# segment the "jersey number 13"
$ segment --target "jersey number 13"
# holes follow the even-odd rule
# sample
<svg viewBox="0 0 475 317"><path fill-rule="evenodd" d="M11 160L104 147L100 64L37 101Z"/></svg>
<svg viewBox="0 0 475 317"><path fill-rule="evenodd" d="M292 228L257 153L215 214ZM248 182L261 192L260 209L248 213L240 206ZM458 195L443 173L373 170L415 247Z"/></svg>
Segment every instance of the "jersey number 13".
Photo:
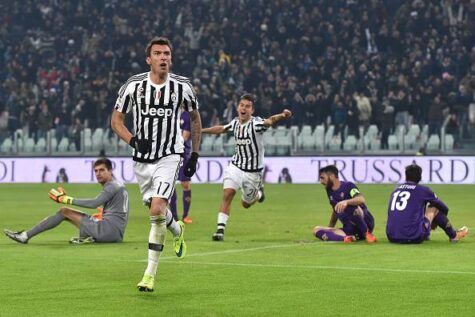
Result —
<svg viewBox="0 0 475 317"><path fill-rule="evenodd" d="M391 211L395 211L396 210L400 211L404 211L407 206L411 193L407 191L397 191L393 193L391 204Z"/></svg>

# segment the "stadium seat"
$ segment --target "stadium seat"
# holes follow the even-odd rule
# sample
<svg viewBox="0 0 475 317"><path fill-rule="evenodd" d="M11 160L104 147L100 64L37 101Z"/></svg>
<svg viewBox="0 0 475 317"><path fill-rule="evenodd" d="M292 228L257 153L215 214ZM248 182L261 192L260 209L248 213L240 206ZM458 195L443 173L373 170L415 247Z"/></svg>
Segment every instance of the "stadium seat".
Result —
<svg viewBox="0 0 475 317"><path fill-rule="evenodd" d="M313 134L313 138L315 141L315 147L317 151L319 151L323 152L325 147L324 146L325 134L325 130L324 125L318 125L315 129L314 133Z"/></svg>
<svg viewBox="0 0 475 317"><path fill-rule="evenodd" d="M211 152L213 147L213 144L215 140L216 136L212 134L207 134L203 135L203 138L201 142L201 150L204 152Z"/></svg>
<svg viewBox="0 0 475 317"><path fill-rule="evenodd" d="M429 137L426 148L427 148L428 151L434 151L439 150L440 146L440 139L438 135L436 134L431 134Z"/></svg>
<svg viewBox="0 0 475 317"><path fill-rule="evenodd" d="M265 153L268 155L275 155L276 153L276 147L277 143L275 138L274 137L274 129L270 129L264 136L264 141Z"/></svg>
<svg viewBox="0 0 475 317"><path fill-rule="evenodd" d="M330 125L327 130L324 137L324 144L326 148L329 148L330 142L332 141L334 132L334 125ZM340 141L341 143L341 140Z"/></svg>
<svg viewBox="0 0 475 317"><path fill-rule="evenodd" d="M63 153L69 152L69 139L65 137L63 137L59 143L57 149L58 152Z"/></svg>
<svg viewBox="0 0 475 317"><path fill-rule="evenodd" d="M353 151L356 149L357 141L355 136L353 135L348 135L343 144L343 150L348 151Z"/></svg>
<svg viewBox="0 0 475 317"><path fill-rule="evenodd" d="M445 151L450 151L454 149L454 138L452 134L446 134L445 137Z"/></svg>
<svg viewBox="0 0 475 317"><path fill-rule="evenodd" d="M39 153L46 152L46 142L45 138L40 138L36 143L34 148L34 152Z"/></svg>
<svg viewBox="0 0 475 317"><path fill-rule="evenodd" d="M118 154L132 155L132 149L126 142L121 139L118 142ZM87 148L87 145L84 146Z"/></svg>
<svg viewBox="0 0 475 317"><path fill-rule="evenodd" d="M3 153L10 153L12 151L13 143L12 139L9 137L8 137L4 139L0 147L0 152Z"/></svg>
<svg viewBox="0 0 475 317"><path fill-rule="evenodd" d="M34 152L35 142L33 138L27 138L24 140L23 151L23 152L30 153Z"/></svg>
<svg viewBox="0 0 475 317"><path fill-rule="evenodd" d="M341 151L341 139L340 135L334 135L331 139L328 145L329 150L334 152Z"/></svg>
<svg viewBox="0 0 475 317"><path fill-rule="evenodd" d="M404 136L404 149L408 150L412 150L417 149L416 146L416 135L413 134L410 132Z"/></svg>
<svg viewBox="0 0 475 317"><path fill-rule="evenodd" d="M230 156L234 154L235 148L235 143L234 136L230 135L231 136L225 136L225 138L227 137L226 141L223 141L224 154L227 156Z"/></svg>
<svg viewBox="0 0 475 317"><path fill-rule="evenodd" d="M220 134L222 135L217 136L212 146L212 149L213 153L217 154L222 155L224 151L224 135Z"/></svg>
<svg viewBox="0 0 475 317"><path fill-rule="evenodd" d="M393 134L388 136L388 149L393 151L398 149L398 142L397 137Z"/></svg>

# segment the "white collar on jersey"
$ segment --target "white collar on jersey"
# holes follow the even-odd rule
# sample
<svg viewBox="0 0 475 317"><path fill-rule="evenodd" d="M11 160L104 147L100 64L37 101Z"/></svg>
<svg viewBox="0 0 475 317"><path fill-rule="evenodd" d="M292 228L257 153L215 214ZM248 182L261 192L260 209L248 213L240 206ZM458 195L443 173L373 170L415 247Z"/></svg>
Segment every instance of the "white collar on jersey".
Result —
<svg viewBox="0 0 475 317"><path fill-rule="evenodd" d="M147 75L147 78L150 84L151 85L158 89L160 89L166 85L169 80L170 76L168 72L167 77L167 78L163 84L157 84L153 83L153 82L150 77L150 72L151 74L150 70Z"/></svg>

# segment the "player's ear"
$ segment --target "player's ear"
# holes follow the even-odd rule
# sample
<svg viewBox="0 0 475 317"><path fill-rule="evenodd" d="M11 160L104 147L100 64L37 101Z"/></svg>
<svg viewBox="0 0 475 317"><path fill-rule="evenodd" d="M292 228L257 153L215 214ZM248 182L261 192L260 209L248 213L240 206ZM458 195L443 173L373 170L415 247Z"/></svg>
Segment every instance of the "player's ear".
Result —
<svg viewBox="0 0 475 317"><path fill-rule="evenodd" d="M149 65L151 65L151 59L148 55L146 58L146 63Z"/></svg>

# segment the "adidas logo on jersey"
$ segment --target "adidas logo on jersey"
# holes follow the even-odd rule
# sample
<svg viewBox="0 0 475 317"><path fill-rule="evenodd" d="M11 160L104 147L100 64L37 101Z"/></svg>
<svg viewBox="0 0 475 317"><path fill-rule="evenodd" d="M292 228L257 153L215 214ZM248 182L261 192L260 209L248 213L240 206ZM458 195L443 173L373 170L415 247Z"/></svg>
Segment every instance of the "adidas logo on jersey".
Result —
<svg viewBox="0 0 475 317"><path fill-rule="evenodd" d="M168 117L172 115L173 111L172 109L158 108L151 108L147 105L145 109L141 109L141 114L147 116L145 115L153 116L164 117Z"/></svg>

